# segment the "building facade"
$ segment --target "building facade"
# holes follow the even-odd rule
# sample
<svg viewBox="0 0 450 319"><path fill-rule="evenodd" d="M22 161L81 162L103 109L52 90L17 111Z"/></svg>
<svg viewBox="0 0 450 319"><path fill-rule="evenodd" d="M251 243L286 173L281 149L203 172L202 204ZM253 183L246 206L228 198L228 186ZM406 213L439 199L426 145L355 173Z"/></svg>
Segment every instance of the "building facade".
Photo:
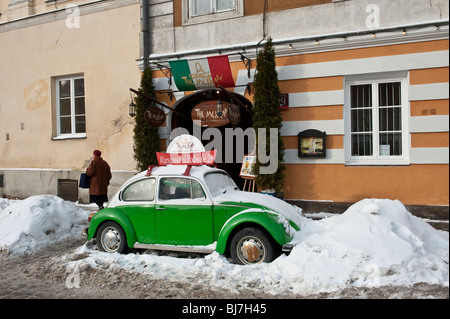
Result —
<svg viewBox="0 0 450 319"><path fill-rule="evenodd" d="M1 0L0 5L0 172L1 180L0 195L20 198L40 194L52 194L75 200L88 201L88 190L78 189L79 174L85 170L94 150L101 149L105 160L111 165L114 177L110 189L111 194L136 169L132 151L132 136L134 121L128 114L130 99L128 88L139 86L140 72L135 61L140 58L140 8L138 0L95 1Z"/></svg>
<svg viewBox="0 0 450 319"><path fill-rule="evenodd" d="M129 88L138 88L141 71L147 62L154 71L153 75L158 100L177 111L166 110L166 122L158 129L164 146L168 144L172 130L180 127L192 132L196 127L191 113L198 105L219 100L240 105L242 118L238 125L227 124L219 128L224 136L227 128L244 130L252 126L251 110L254 92L252 86L256 65L256 55L270 36L275 46L279 85L284 98L282 135L285 148L286 178L284 188L284 198L310 210L343 206L365 198L396 198L411 207L430 208L448 219L449 191L449 57L448 0L400 0L300 0L284 1L262 0L153 0L81 1L9 0L0 3L0 76L0 127L0 190L4 195L23 197L44 192L61 195L61 187L74 182L85 168L94 149L101 149L113 169L113 181L109 192L114 192L123 180L135 173L132 146L134 120L128 114ZM201 87L187 91L180 89L173 61L200 62L195 74L204 71L201 60L226 55L234 86L225 88L226 92ZM314 130L325 133L326 157L299 156L299 133ZM239 182L239 158L222 165ZM210 141L203 127L199 132L205 145ZM78 188L77 197L83 200L87 194Z"/></svg>
<svg viewBox="0 0 450 319"><path fill-rule="evenodd" d="M221 1L209 0L201 1L177 0L172 2L150 1L151 48L150 63L155 72L155 84L159 100L181 111L191 102L197 91L181 91L177 86L170 61L186 59L191 61L217 55L228 55L235 85L227 91L253 101L252 85L256 64L256 53L270 36L275 46L278 77L281 93L288 98L288 105L282 110L283 124L281 131L285 147L286 178L283 197L311 210L351 203L369 197L398 199L407 205L434 207L448 217L449 133L448 114L448 3L444 1L306 1L255 1L247 0ZM311 129L326 133L326 157L299 157L299 133ZM178 117L169 112L166 127L159 128L162 138L169 139L168 135L174 128L185 125L170 117Z"/></svg>

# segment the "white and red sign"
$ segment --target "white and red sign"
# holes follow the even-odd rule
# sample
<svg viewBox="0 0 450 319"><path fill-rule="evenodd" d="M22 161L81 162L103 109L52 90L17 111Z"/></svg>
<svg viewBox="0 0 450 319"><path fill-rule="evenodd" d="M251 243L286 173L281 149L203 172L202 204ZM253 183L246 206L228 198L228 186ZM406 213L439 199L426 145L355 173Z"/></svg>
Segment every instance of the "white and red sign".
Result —
<svg viewBox="0 0 450 319"><path fill-rule="evenodd" d="M163 153L157 152L157 156L158 162L160 166L173 165L191 165L195 166L206 165L212 165L214 164L217 151L213 149L212 151L193 153Z"/></svg>
<svg viewBox="0 0 450 319"><path fill-rule="evenodd" d="M191 165L195 166L206 165L213 165L217 154L217 150L205 151L204 147L200 140L193 136L185 134L186 135L181 135L175 138L169 145L166 153L156 152L157 159L160 166L173 165Z"/></svg>

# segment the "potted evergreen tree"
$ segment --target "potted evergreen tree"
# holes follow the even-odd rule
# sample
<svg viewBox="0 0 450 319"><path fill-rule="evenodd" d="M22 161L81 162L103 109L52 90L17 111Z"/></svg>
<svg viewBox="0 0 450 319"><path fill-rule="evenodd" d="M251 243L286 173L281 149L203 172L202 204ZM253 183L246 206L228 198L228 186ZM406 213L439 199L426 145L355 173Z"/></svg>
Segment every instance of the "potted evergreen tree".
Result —
<svg viewBox="0 0 450 319"><path fill-rule="evenodd" d="M135 96L136 110L136 118L135 116L136 123L134 129L134 146L133 144L134 157L137 163L137 169L140 171L146 170L149 165L158 165L156 153L160 151L160 139L157 127L150 126L146 121L145 116L145 111L155 103L139 95ZM145 95L154 98L156 101L156 95L154 86L152 80L152 70L148 67L146 67L142 75L139 91Z"/></svg>
<svg viewBox="0 0 450 319"><path fill-rule="evenodd" d="M284 175L285 165L282 163L284 155L284 147L280 132L282 124L282 118L279 107L280 95L275 59L275 51L270 37L265 44L264 49L258 52L257 60L256 73L254 79L254 83L253 122L253 127L256 133L256 155L261 154L258 152L265 152L265 154L269 154L271 148L270 133L270 128L276 128L278 135L276 140L277 145L272 145L272 148L278 149L278 164L276 172L272 174L260 174L260 169L263 165L257 157L255 167L255 171L257 175L256 182L259 189L268 193L274 193L279 197L283 197L282 193L285 174ZM265 150L258 150L259 141L258 130L262 128L266 129L266 135Z"/></svg>

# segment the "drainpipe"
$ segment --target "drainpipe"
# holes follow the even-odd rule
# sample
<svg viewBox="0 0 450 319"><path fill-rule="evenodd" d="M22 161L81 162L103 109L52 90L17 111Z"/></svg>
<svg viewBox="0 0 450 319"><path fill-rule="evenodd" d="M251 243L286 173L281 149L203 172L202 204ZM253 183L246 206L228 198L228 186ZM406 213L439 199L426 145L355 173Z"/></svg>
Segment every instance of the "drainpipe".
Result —
<svg viewBox="0 0 450 319"><path fill-rule="evenodd" d="M150 45L149 26L149 0L141 0L141 15L142 19L141 26L142 36L143 50L143 54L144 68L148 66L149 66Z"/></svg>
<svg viewBox="0 0 450 319"><path fill-rule="evenodd" d="M267 11L267 1L269 0L264 0L263 9L262 29L263 33L263 37L258 43L256 46L256 56L258 56L258 48L261 42L265 40L267 35L266 35Z"/></svg>

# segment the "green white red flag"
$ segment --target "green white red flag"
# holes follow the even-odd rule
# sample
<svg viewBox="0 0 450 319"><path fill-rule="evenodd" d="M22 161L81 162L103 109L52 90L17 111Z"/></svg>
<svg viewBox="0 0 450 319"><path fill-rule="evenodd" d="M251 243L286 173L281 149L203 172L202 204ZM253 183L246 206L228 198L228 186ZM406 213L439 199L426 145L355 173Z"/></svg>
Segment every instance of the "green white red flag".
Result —
<svg viewBox="0 0 450 319"><path fill-rule="evenodd" d="M235 86L230 67L229 60L227 55L221 55L204 58L188 60L186 59L169 61L169 63L175 83L179 91L192 91L206 89L217 88L221 86L225 88Z"/></svg>

